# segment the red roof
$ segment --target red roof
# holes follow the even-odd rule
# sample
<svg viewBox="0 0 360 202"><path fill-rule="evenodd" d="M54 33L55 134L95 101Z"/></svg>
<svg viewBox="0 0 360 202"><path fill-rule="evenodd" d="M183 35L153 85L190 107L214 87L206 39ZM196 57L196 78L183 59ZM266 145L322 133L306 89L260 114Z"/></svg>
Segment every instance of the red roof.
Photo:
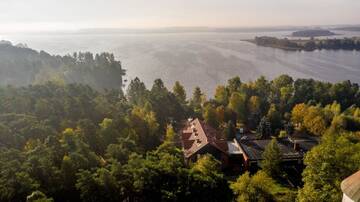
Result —
<svg viewBox="0 0 360 202"><path fill-rule="evenodd" d="M227 143L225 140L221 139L221 134L216 130L207 124L203 122L198 119L196 119L187 122L185 127L182 132L182 140L184 151L185 157L188 158L190 157L197 152L202 148L207 145L210 145L216 148L222 152L227 154L228 148Z"/></svg>

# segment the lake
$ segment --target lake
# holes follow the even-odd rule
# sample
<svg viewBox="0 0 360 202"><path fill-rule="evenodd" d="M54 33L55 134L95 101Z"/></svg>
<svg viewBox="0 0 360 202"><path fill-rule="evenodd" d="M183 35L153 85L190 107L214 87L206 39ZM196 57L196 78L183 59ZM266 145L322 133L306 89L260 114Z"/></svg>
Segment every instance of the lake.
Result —
<svg viewBox="0 0 360 202"><path fill-rule="evenodd" d="M208 95L213 95L216 86L225 83L230 77L239 76L244 81L254 80L262 75L270 79L282 74L288 74L296 78L311 78L334 82L345 80L349 80L360 83L360 52L352 51L335 51L291 52L273 48L261 47L241 40L246 39L251 39L257 36L272 36L283 37L288 36L292 32L244 33L141 33L135 34L82 34L78 33L46 34L21 34L3 35L0 39L10 40L14 43L25 43L31 48L37 50L44 50L52 54L65 54L77 51L105 52L112 52L122 63L127 72L126 79L130 80L138 76L150 88L154 79L161 78L170 89L175 81L179 80L190 93L195 86L199 86ZM343 32L344 36L353 36L360 35L360 33Z"/></svg>

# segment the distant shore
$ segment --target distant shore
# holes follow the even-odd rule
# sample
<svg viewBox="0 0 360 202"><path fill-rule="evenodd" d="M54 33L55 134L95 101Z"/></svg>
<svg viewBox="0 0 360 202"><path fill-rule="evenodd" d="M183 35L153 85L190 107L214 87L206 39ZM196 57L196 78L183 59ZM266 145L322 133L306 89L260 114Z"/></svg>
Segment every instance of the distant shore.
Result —
<svg viewBox="0 0 360 202"><path fill-rule="evenodd" d="M262 37L256 37L253 39L242 40L251 43L258 45L258 46L269 47L290 51L310 51L326 49L327 50L355 50L360 51L360 38L358 37L339 39L312 39L314 38L308 39L290 39L286 38L282 39L273 37L264 36Z"/></svg>

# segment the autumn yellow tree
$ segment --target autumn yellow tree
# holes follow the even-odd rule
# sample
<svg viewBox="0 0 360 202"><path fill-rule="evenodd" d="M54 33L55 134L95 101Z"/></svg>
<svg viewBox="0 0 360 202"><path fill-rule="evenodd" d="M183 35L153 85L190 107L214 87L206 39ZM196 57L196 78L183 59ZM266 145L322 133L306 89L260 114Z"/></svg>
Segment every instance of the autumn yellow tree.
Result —
<svg viewBox="0 0 360 202"><path fill-rule="evenodd" d="M300 130L303 129L304 129L303 124L304 120L304 116L307 114L308 106L306 104L303 103L295 105L291 112L291 119L294 126L296 126L296 128Z"/></svg>

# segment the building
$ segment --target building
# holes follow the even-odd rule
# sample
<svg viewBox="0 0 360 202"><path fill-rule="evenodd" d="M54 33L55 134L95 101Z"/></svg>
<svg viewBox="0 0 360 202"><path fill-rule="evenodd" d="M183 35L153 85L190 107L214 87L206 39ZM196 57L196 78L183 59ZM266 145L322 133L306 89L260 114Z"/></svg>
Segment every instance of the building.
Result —
<svg viewBox="0 0 360 202"><path fill-rule="evenodd" d="M341 186L342 191L343 193L343 197L342 202L360 202L360 171L359 171L342 181Z"/></svg>
<svg viewBox="0 0 360 202"><path fill-rule="evenodd" d="M291 165L302 164L304 154L319 143L319 138L311 136L304 134L297 133L285 138L278 138L277 140L279 148L282 154L282 162ZM266 146L271 142L272 138L258 139L255 134L241 134L236 136L236 140L238 143L240 150L243 155L243 165L245 170L255 170L259 167L262 160L263 160L262 155L265 150Z"/></svg>
<svg viewBox="0 0 360 202"><path fill-rule="evenodd" d="M259 169L261 161L263 160L262 155L267 145L271 142L272 138L266 138L260 139L248 130L239 129L235 139L232 141L226 141L223 137L222 133L216 130L204 122L198 119L190 119L185 122L181 135L181 139L184 156L187 162L195 162L201 155L210 154L220 161L222 164L223 168L229 168L233 170L244 171L255 171ZM286 167L290 167L294 174L293 176L298 176L300 180L293 179L296 181L301 181L301 172L304 154L319 143L319 138L300 133L296 133L286 138L278 138L278 145L282 154L282 164Z"/></svg>
<svg viewBox="0 0 360 202"><path fill-rule="evenodd" d="M221 134L216 130L198 119L189 119L185 124L184 128L181 135L182 145L185 158L188 161L194 162L202 155L206 154L210 154L223 163L221 164L224 166L228 164L229 155L228 154L228 145L226 140L222 139Z"/></svg>

